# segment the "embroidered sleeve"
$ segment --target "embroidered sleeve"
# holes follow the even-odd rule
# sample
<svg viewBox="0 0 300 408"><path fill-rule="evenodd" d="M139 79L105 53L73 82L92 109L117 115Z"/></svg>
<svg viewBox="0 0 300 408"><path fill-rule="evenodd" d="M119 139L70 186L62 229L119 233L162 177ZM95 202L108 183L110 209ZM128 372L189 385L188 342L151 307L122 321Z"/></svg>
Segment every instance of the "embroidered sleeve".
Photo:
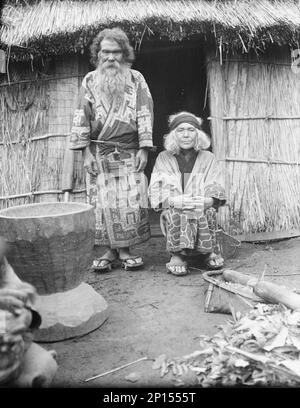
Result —
<svg viewBox="0 0 300 408"><path fill-rule="evenodd" d="M165 209L170 207L170 200L178 208L182 207L182 202L184 198L181 191L178 190L178 183L180 186L180 180L179 182L180 175L171 172L167 165L167 160L165 152L161 152L158 156L155 163L151 176L150 183L148 191L150 203L151 207L155 210Z"/></svg>
<svg viewBox="0 0 300 408"><path fill-rule="evenodd" d="M90 144L91 123L92 114L91 103L87 95L88 91L82 84L79 94L78 100L77 107L74 114L70 140L70 149L75 150L82 150Z"/></svg>
<svg viewBox="0 0 300 408"><path fill-rule="evenodd" d="M153 102L151 94L147 84L143 76L139 73L138 77L137 100L136 110L137 112L137 122L138 134L139 146L140 148L153 146L152 134L153 120Z"/></svg>

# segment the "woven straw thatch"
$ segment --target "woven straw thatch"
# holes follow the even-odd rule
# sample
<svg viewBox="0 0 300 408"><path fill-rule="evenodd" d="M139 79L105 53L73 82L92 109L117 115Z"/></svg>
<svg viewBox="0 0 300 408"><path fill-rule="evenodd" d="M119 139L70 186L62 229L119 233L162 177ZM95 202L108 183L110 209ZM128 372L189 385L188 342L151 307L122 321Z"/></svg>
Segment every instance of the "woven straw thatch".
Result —
<svg viewBox="0 0 300 408"><path fill-rule="evenodd" d="M34 72L30 72L30 65L26 70L22 63L19 71L14 67L14 78L18 78L23 72L24 76L31 78L32 82L28 81L2 87L0 94L0 110L1 114L0 129L0 208L28 203L44 201L57 201L62 200L62 179L64 158L68 133L69 133L73 110L73 106L78 90L78 78L54 79L47 81L35 81ZM85 187L84 172L81 157L81 152L76 152L74 163L74 193L69 198L73 201L85 201ZM69 62L56 67L56 71L63 68L67 75L73 74L66 68L75 66L73 59L69 58Z"/></svg>
<svg viewBox="0 0 300 408"><path fill-rule="evenodd" d="M214 151L222 166L226 181L226 189L229 198L230 212L227 216L241 226L243 233L250 233L294 230L300 228L300 122L300 82L287 63L279 65L273 57L273 64L228 61L221 66L218 60L211 60L208 64L212 121L212 132L214 136ZM227 212L224 207L219 213Z"/></svg>
<svg viewBox="0 0 300 408"><path fill-rule="evenodd" d="M3 26L0 31L0 40L5 46L12 47L11 54L14 58L27 58L31 55L60 54L75 52L82 52L90 43L95 34L104 27L118 25L124 28L134 42L138 43L148 37L165 38L175 41L197 35L204 40L212 40L223 49L234 49L247 51L253 48L259 51L265 48L269 44L283 44L298 45L300 22L300 5L298 0L230 0L226 1L190 0L129 0L125 1L111 0L102 1L98 0L82 1L58 0L48 1L26 2L20 1L8 2L3 10Z"/></svg>

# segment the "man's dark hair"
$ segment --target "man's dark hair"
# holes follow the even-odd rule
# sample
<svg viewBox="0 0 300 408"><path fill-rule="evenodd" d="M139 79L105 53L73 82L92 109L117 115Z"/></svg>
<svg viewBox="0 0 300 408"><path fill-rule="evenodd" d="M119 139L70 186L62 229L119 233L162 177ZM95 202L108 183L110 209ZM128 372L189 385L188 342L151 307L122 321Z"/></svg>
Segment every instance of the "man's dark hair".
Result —
<svg viewBox="0 0 300 408"><path fill-rule="evenodd" d="M101 48L101 43L103 39L112 40L118 43L121 48L125 62L131 64L134 60L134 51L132 46L130 45L129 40L125 32L121 28L117 27L115 28L102 30L94 39L92 43L90 48L91 56L91 61L94 66L98 66L98 54Z"/></svg>

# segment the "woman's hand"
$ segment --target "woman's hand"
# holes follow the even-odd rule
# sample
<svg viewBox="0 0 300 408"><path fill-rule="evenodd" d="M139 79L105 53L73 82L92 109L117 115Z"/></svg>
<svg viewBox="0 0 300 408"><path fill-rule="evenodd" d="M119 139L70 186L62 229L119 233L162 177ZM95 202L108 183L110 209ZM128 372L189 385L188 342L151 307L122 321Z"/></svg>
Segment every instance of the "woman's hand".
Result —
<svg viewBox="0 0 300 408"><path fill-rule="evenodd" d="M204 211L205 207L205 198L201 196L198 196L194 197L189 197L184 200L184 209L189 209L200 210Z"/></svg>
<svg viewBox="0 0 300 408"><path fill-rule="evenodd" d="M214 201L213 198L209 197L197 196L193 197L185 195L181 195L169 199L169 202L170 206L184 210L203 210L203 211L213 206Z"/></svg>
<svg viewBox="0 0 300 408"><path fill-rule="evenodd" d="M204 205L204 210L205 210L213 206L214 202L213 198L212 197L196 196L193 198L195 201L196 202L202 202L203 207Z"/></svg>
<svg viewBox="0 0 300 408"><path fill-rule="evenodd" d="M178 208L184 210L204 210L204 197L199 197L201 196L194 197L186 195L179 195L175 197L171 197L169 200L169 205L175 207L173 208Z"/></svg>

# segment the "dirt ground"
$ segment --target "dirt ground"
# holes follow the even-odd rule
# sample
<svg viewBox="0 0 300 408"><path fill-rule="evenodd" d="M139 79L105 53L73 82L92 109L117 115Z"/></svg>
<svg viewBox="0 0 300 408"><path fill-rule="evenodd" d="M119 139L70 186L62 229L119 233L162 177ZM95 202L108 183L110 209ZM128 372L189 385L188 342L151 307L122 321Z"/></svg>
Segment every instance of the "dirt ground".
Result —
<svg viewBox="0 0 300 408"><path fill-rule="evenodd" d="M44 345L48 350L53 348L57 351L59 368L53 384L54 387L150 387L175 386L174 377L169 374L161 379L158 370L152 370L152 361L147 360L104 377L88 382L83 381L89 377L102 373L143 357L155 358L161 354L165 354L169 357L183 356L198 349L199 335L213 335L217 329L217 325L224 324L230 317L229 315L204 312L204 300L202 271L193 270L190 275L183 277L175 277L166 273L165 264L169 259L165 249L164 238L152 238L146 243L135 248L135 253L143 255L145 263L144 270L131 272L118 269L106 274L88 273L87 282L105 298L109 305L109 317L101 327L83 337ZM236 253L235 257L226 261L226 267L256 276L266 267L265 278L293 289L300 289L300 237L283 241L259 244L243 243ZM139 380L133 383L124 378L134 372ZM96 249L94 255L102 252Z"/></svg>

